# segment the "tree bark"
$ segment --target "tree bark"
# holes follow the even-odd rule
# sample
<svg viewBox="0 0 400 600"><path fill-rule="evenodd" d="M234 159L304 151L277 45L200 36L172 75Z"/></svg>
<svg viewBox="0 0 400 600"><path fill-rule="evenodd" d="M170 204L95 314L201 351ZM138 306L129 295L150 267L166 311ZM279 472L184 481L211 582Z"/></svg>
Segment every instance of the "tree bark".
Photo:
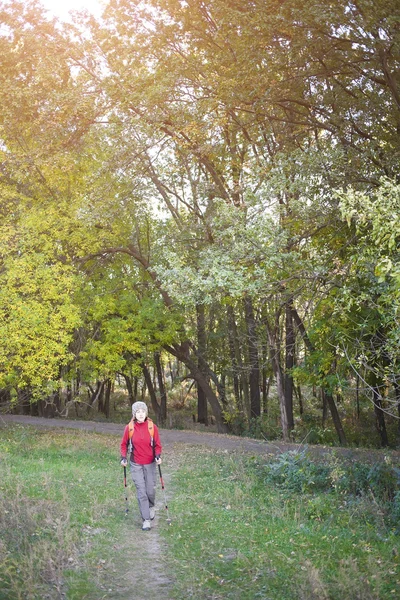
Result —
<svg viewBox="0 0 400 600"><path fill-rule="evenodd" d="M326 396L323 389L321 389L322 410L322 427L325 428L327 419L328 417L328 405L327 401Z"/></svg>
<svg viewBox="0 0 400 600"><path fill-rule="evenodd" d="M164 383L164 379L162 366L161 361L161 356L160 352L155 352L154 355L160 394L160 409L158 417L160 424L163 425L166 423L167 415L167 394L166 389Z"/></svg>
<svg viewBox="0 0 400 600"><path fill-rule="evenodd" d="M379 391L378 380L374 372L370 372L368 379L369 379L368 383L370 384L373 396L374 411L375 415L376 428L379 434L382 447L387 447L389 443L386 427L385 418L383 410L382 401L382 397Z"/></svg>
<svg viewBox="0 0 400 600"><path fill-rule="evenodd" d="M197 329L197 337L198 351L204 361L206 361L207 343L206 339L205 308L203 304L196 305ZM207 397L202 387L197 382L197 421L206 425L208 425L208 416ZM199 357L198 362L198 367L202 372L201 361Z"/></svg>
<svg viewBox="0 0 400 600"><path fill-rule="evenodd" d="M88 395L88 400L89 400L87 408L87 413L89 413L92 408L94 408L95 404L98 403L98 411L100 406L102 403L102 399L104 388L104 381L96 381L96 387L94 390L89 384L88 387L89 388Z"/></svg>
<svg viewBox="0 0 400 600"><path fill-rule="evenodd" d="M258 350L258 343L256 331L256 326L252 301L247 295L244 300L245 317L247 332L247 341L249 364L250 372L249 376L250 396L250 415L252 419L260 416L261 412L260 383L260 372Z"/></svg>
<svg viewBox="0 0 400 600"><path fill-rule="evenodd" d="M107 419L110 417L110 401L112 386L112 381L111 379L107 379L105 385L104 401L103 408L103 412Z"/></svg>
<svg viewBox="0 0 400 600"><path fill-rule="evenodd" d="M397 406L397 418L398 416L397 425L397 433L396 431L397 446L400 446L400 383L396 382L395 381L394 386L395 394Z"/></svg>
<svg viewBox="0 0 400 600"><path fill-rule="evenodd" d="M356 408L357 420L361 419L360 418L360 378L357 372L356 383Z"/></svg>
<svg viewBox="0 0 400 600"><path fill-rule="evenodd" d="M9 389L1 389L0 392L0 406L5 407L9 409L11 405L11 393Z"/></svg>
<svg viewBox="0 0 400 600"><path fill-rule="evenodd" d="M338 436L339 440L342 445L347 445L347 441L344 432L339 414L331 392L325 389L322 389L323 402L327 402L331 413L336 432ZM291 309L293 318L306 346L310 353L314 353L315 349L308 336L303 323L294 306L292 304Z"/></svg>
<svg viewBox="0 0 400 600"><path fill-rule="evenodd" d="M157 401L156 395L153 384L150 372L148 368L145 363L142 363L142 369L149 394L150 399L152 407L153 413L158 416L160 413L160 407Z"/></svg>
<svg viewBox="0 0 400 600"><path fill-rule="evenodd" d="M189 343L187 343L179 346L174 344L173 346L167 345L164 346L165 350L182 362L190 370L190 375L202 388L212 409L216 422L218 433L227 433L228 429L224 419L221 406L217 396L211 387L207 379L199 368L198 369L197 361L190 356L189 351Z"/></svg>
<svg viewBox="0 0 400 600"><path fill-rule="evenodd" d="M283 439L285 442L289 441L289 431L287 414L286 409L286 401L284 389L284 377L281 366L280 355L279 341L277 338L277 333L278 329L276 326L276 331L272 332L267 321L266 322L266 327L270 349L272 366L276 380L280 409L281 423Z"/></svg>
<svg viewBox="0 0 400 600"><path fill-rule="evenodd" d="M122 374L125 380L126 386L128 393L128 400L131 405L134 401L134 397L132 381L130 376L124 373Z"/></svg>
<svg viewBox="0 0 400 600"><path fill-rule="evenodd" d="M287 418L289 431L292 431L294 427L293 406L293 376L291 372L294 366L295 339L293 317L291 307L293 302L288 302L285 307L285 383L284 388Z"/></svg>
<svg viewBox="0 0 400 600"><path fill-rule="evenodd" d="M246 417L250 420L250 408L249 387L247 374L243 364L240 348L237 326L233 309L229 304L227 308L228 320L228 324L229 328L232 332L232 338L234 345L234 349L238 371L239 379L239 389L240 405L246 412Z"/></svg>
<svg viewBox="0 0 400 600"><path fill-rule="evenodd" d="M323 394L326 400L330 410L336 431L338 435L340 443L343 447L347 445L347 440L341 422L337 407L333 397L332 393L323 390Z"/></svg>
<svg viewBox="0 0 400 600"><path fill-rule="evenodd" d="M279 354L277 348L271 345L272 361L276 379L279 402L280 406L281 422L283 438L285 442L289 441L290 437L289 427L286 409L286 401L284 389L284 378L279 358Z"/></svg>
<svg viewBox="0 0 400 600"><path fill-rule="evenodd" d="M294 391L298 401L299 405L299 413L301 417L304 413L304 408L302 394L301 386L299 384L298 386L294 386Z"/></svg>
<svg viewBox="0 0 400 600"><path fill-rule="evenodd" d="M235 341L236 327L232 305L228 305L227 310L228 334L228 340L233 384L234 392L235 403L236 407L239 411L243 413L243 407L240 394L240 387L238 367L238 362L236 354L236 345Z"/></svg>

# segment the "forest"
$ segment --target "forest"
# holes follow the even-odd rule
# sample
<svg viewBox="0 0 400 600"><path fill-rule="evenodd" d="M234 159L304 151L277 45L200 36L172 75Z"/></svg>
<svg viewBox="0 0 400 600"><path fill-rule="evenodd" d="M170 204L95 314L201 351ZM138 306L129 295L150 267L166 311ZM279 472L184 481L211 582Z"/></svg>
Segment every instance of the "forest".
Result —
<svg viewBox="0 0 400 600"><path fill-rule="evenodd" d="M110 0L100 19L80 12L70 24L48 16L38 0L0 2L0 410L52 416L93 416L95 410L112 419L117 391L127 409L132 401L146 397L159 425L167 425L170 410L186 409L198 424L214 424L218 432L302 442L384 447L400 445L400 0L308 0Z"/></svg>

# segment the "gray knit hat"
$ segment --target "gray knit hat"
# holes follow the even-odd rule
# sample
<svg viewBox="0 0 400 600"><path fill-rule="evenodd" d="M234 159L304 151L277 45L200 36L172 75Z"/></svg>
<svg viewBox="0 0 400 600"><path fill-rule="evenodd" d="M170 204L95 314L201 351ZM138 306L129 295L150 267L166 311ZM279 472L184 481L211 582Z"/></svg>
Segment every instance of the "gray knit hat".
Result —
<svg viewBox="0 0 400 600"><path fill-rule="evenodd" d="M136 401L138 402L133 403L132 408L132 413L133 419L135 419L137 410L141 409L145 410L146 414L146 418L148 414L148 409L146 404L145 403L141 401Z"/></svg>

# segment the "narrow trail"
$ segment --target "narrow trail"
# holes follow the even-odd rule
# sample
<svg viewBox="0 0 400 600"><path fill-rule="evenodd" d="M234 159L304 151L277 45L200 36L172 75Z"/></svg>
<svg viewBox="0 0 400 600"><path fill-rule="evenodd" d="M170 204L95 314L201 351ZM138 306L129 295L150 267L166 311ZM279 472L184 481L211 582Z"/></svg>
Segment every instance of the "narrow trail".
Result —
<svg viewBox="0 0 400 600"><path fill-rule="evenodd" d="M158 494L156 505L157 514L155 519L152 523L152 529L148 532L140 531L141 521L136 510L132 510L126 517L125 526L122 532L116 550L120 558L117 566L118 576L114 581L110 590L106 590L103 600L114 600L118 599L133 600L174 600L171 594L173 581L168 572L164 560L167 550L165 543L160 536L158 529L160 520L163 516L163 507ZM126 535L128 530L130 534Z"/></svg>

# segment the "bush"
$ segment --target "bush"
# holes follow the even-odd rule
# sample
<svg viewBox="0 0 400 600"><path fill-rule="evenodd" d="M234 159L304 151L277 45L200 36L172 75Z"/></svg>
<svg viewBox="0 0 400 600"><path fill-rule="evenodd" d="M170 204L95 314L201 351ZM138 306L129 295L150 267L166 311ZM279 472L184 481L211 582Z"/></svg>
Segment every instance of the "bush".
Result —
<svg viewBox="0 0 400 600"><path fill-rule="evenodd" d="M397 491L394 495L394 496L389 515L389 519L390 521L396 529L396 533L400 535L400 491Z"/></svg>
<svg viewBox="0 0 400 600"><path fill-rule="evenodd" d="M400 511L400 469L394 468L390 462L386 461L378 464L370 465L357 462L351 463L340 463L335 456L331 457L328 462L313 462L305 450L301 452L291 451L282 454L273 462L264 466L264 473L265 481L296 493L300 492L333 491L341 495L347 495L355 497L363 495L369 495L382 505L390 505L390 512Z"/></svg>
<svg viewBox="0 0 400 600"><path fill-rule="evenodd" d="M350 494L356 496L368 494L372 495L377 500L383 502L392 501L399 486L399 478L393 466L386 462L377 464L369 465L361 463L352 463L343 468L341 475L335 482L334 486L337 491L344 494Z"/></svg>
<svg viewBox="0 0 400 600"><path fill-rule="evenodd" d="M280 455L276 461L266 466L266 481L284 488L293 492L310 492L318 490L324 490L331 487L329 476L329 467L321 463L313 463L305 452L290 451Z"/></svg>

